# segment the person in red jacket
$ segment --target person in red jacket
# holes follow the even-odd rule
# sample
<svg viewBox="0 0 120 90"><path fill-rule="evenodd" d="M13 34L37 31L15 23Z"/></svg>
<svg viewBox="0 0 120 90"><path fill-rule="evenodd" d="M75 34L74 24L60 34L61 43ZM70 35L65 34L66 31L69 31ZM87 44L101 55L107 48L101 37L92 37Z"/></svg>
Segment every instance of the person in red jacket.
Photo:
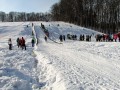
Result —
<svg viewBox="0 0 120 90"><path fill-rule="evenodd" d="M118 38L117 34L114 34L113 37L116 43L117 40L117 36Z"/></svg>
<svg viewBox="0 0 120 90"><path fill-rule="evenodd" d="M21 43L22 50L25 49L26 50L25 40L22 36Z"/></svg>
<svg viewBox="0 0 120 90"><path fill-rule="evenodd" d="M109 35L105 34L105 39L106 43L108 40L108 36Z"/></svg>

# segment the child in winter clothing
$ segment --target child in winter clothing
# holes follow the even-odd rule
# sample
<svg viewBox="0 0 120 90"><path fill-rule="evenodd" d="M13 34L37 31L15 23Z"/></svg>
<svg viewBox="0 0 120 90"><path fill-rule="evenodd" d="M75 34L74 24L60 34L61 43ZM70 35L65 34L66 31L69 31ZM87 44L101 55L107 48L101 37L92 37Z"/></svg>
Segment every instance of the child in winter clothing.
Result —
<svg viewBox="0 0 120 90"><path fill-rule="evenodd" d="M8 41L9 49L10 50L12 50L12 42L10 37Z"/></svg>

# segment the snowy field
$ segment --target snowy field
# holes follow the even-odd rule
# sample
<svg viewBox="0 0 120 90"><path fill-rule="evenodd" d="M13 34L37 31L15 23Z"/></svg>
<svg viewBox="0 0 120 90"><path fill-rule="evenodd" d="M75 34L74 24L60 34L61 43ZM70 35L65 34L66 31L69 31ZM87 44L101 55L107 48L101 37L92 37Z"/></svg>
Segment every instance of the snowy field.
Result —
<svg viewBox="0 0 120 90"><path fill-rule="evenodd" d="M48 39L47 43L44 40L44 32L43 34L41 27L40 29L41 22L34 22L34 27L32 27L32 23L30 22L18 22L10 23L11 22L2 23L1 21L0 26L0 90L120 90L120 43L118 42L95 42L95 38L94 37L98 32L71 24L66 23L62 22L42 22L49 31L50 33L50 37L58 42L59 35L75 34L78 36L81 34L92 35L92 42L79 41L67 40L65 41L61 44L55 43L52 41ZM16 41L17 37L24 37L26 41L27 50L21 50L21 48L17 48ZM38 45L37 45L33 48L31 47L32 31L33 30L34 30L35 34L39 41ZM13 50L9 51L8 48L8 39L11 38L12 40L13 46Z"/></svg>

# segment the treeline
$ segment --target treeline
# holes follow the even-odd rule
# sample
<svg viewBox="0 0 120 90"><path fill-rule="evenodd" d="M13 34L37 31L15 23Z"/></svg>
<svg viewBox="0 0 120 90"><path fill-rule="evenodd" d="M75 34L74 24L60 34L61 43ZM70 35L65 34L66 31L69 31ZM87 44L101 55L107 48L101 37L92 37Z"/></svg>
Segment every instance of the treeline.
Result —
<svg viewBox="0 0 120 90"><path fill-rule="evenodd" d="M104 33L115 33L119 32L120 26L120 0L60 0L60 2L53 5L51 9L52 16L53 20L59 21L63 21L76 24L84 27L91 28Z"/></svg>
<svg viewBox="0 0 120 90"><path fill-rule="evenodd" d="M0 21L5 22L12 22L25 21L49 21L51 19L51 15L48 13L32 13L18 12L11 12L7 14L4 12L0 12Z"/></svg>

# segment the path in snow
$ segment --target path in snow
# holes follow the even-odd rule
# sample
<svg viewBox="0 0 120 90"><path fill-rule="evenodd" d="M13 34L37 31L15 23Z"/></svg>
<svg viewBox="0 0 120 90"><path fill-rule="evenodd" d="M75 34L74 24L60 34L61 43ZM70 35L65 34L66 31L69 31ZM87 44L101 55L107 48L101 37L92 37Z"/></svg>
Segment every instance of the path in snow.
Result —
<svg viewBox="0 0 120 90"><path fill-rule="evenodd" d="M34 29L36 34L36 38L37 37L39 41L38 40L39 43L37 47L34 51L37 56L38 62L41 67L44 67L40 70L42 70L43 73L44 71L44 77L40 79L45 82L46 82L46 87L45 85L44 89L51 90L66 90L65 86L63 81L61 81L61 76L60 75L56 70L51 64L52 63L48 61L50 60L44 56L41 52L41 51L38 50L39 46L41 46L41 43L47 43L44 41L44 37L45 35L42 30L39 26L35 26ZM54 42L50 40L49 42L54 43Z"/></svg>

